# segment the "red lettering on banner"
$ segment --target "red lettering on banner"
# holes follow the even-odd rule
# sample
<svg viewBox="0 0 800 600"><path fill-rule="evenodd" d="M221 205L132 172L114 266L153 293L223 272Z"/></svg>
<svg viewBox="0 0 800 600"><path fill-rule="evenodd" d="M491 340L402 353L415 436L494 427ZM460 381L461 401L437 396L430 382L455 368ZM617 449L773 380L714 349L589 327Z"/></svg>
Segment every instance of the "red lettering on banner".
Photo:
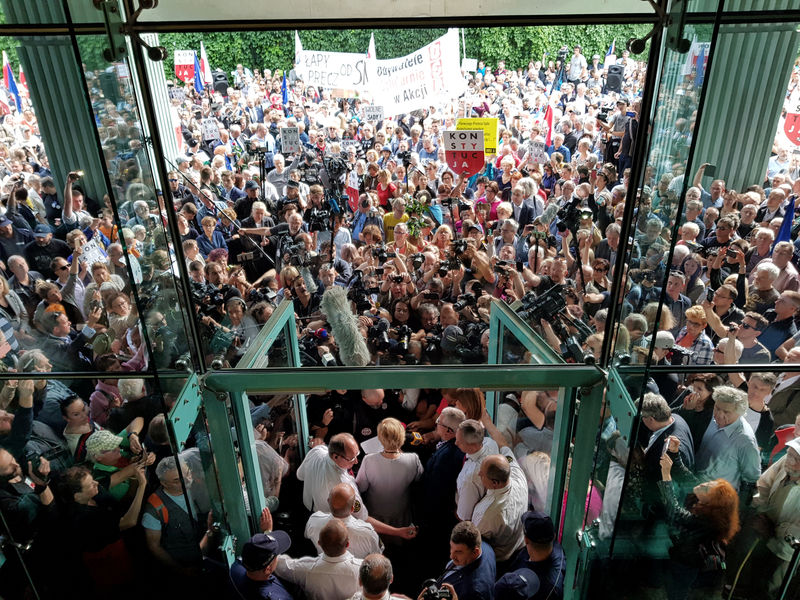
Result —
<svg viewBox="0 0 800 600"><path fill-rule="evenodd" d="M441 42L437 41L429 46L429 54L431 69L431 75L434 93L444 90L444 72L443 67Z"/></svg>

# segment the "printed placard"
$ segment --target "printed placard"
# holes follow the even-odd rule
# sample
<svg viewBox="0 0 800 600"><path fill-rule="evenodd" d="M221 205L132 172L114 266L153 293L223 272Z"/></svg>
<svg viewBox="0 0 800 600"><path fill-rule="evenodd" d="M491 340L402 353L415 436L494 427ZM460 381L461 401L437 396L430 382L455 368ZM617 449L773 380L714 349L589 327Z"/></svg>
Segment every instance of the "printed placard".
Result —
<svg viewBox="0 0 800 600"><path fill-rule="evenodd" d="M298 127L282 127L280 131L281 148L283 153L288 154L299 153L302 147Z"/></svg>

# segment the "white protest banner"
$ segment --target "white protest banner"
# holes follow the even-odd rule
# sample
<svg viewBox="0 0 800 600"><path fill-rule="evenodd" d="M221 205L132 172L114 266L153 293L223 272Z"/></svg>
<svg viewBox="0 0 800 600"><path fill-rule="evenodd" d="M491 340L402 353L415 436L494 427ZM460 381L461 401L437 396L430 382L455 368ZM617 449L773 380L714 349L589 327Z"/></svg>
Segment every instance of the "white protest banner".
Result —
<svg viewBox="0 0 800 600"><path fill-rule="evenodd" d="M459 37L457 29L450 29L445 35L417 51L403 57L384 60L376 60L371 57L367 60L369 83L369 89L376 104L383 105L385 114L394 115L440 104L450 99L460 96L466 88L466 83L460 74Z"/></svg>
<svg viewBox="0 0 800 600"><path fill-rule="evenodd" d="M211 140L220 139L219 128L217 121L213 118L204 118L201 123L202 140Z"/></svg>
<svg viewBox="0 0 800 600"><path fill-rule="evenodd" d="M461 70L468 72L475 72L477 69L478 61L474 58L463 58L461 65Z"/></svg>
<svg viewBox="0 0 800 600"><path fill-rule="evenodd" d="M448 165L456 174L470 176L480 171L484 165L484 130L447 130L442 132L445 155Z"/></svg>
<svg viewBox="0 0 800 600"><path fill-rule="evenodd" d="M280 131L281 149L283 154L292 154L300 152L302 147L301 145L298 127L282 127Z"/></svg>
<svg viewBox="0 0 800 600"><path fill-rule="evenodd" d="M296 32L295 45L295 74L308 86L318 86L327 90L348 90L358 92L363 92L367 90L367 74L366 55L359 53L328 52L304 50Z"/></svg>
<svg viewBox="0 0 800 600"><path fill-rule="evenodd" d="M361 107L362 111L363 119L366 121L376 123L384 119L384 115L383 106L369 105L364 105Z"/></svg>
<svg viewBox="0 0 800 600"><path fill-rule="evenodd" d="M194 51L190 50L175 50L174 55L174 70L176 77L182 81L187 82L194 79Z"/></svg>
<svg viewBox="0 0 800 600"><path fill-rule="evenodd" d="M97 262L106 262L107 256L102 247L95 237L82 246L82 253L78 259L80 263L84 263L88 265L91 265Z"/></svg>

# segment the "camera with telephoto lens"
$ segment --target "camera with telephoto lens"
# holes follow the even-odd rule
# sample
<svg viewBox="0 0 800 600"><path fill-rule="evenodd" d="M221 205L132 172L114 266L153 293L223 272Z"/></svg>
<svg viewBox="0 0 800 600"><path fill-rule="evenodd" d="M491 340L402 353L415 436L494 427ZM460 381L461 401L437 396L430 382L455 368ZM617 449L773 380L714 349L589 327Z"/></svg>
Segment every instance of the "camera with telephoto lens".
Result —
<svg viewBox="0 0 800 600"><path fill-rule="evenodd" d="M690 357L694 355L694 351L675 345L670 350L666 357L667 360L673 365L683 365L687 364Z"/></svg>
<svg viewBox="0 0 800 600"><path fill-rule="evenodd" d="M477 300L476 295L469 293L459 295L457 301L453 305L453 309L458 312L464 309L469 306L477 306Z"/></svg>
<svg viewBox="0 0 800 600"><path fill-rule="evenodd" d="M419 270L424 263L425 259L424 255L421 253L416 253L411 255L411 260L412 266L414 270Z"/></svg>
<svg viewBox="0 0 800 600"><path fill-rule="evenodd" d="M289 246L287 251L289 255L289 264L297 268L308 267L312 267L319 257L317 252L308 251L304 243L300 242Z"/></svg>
<svg viewBox="0 0 800 600"><path fill-rule="evenodd" d="M423 583L422 600L441 600L443 599L448 600L452 598L451 592L446 588L437 586L436 580L432 579L428 579Z"/></svg>
<svg viewBox="0 0 800 600"><path fill-rule="evenodd" d="M397 256L396 252L387 252L385 246L381 245L380 246L376 246L371 249L371 253L373 257L377 258L380 263L384 263L388 258L394 258Z"/></svg>
<svg viewBox="0 0 800 600"><path fill-rule="evenodd" d="M455 256L450 256L445 260L441 262L439 267L438 272L439 277L445 277L449 271L459 270L461 267L461 261Z"/></svg>
<svg viewBox="0 0 800 600"><path fill-rule="evenodd" d="M327 209L317 208L312 208L309 218L309 232L322 232L331 231L331 211Z"/></svg>
<svg viewBox="0 0 800 600"><path fill-rule="evenodd" d="M395 157L399 160L403 162L404 166L408 166L411 161L411 151L405 151L396 153Z"/></svg>
<svg viewBox="0 0 800 600"><path fill-rule="evenodd" d="M266 301L273 305L277 295L277 293L267 286L264 286L259 288L251 288L247 295L247 301L254 304L259 302Z"/></svg>
<svg viewBox="0 0 800 600"><path fill-rule="evenodd" d="M454 257L459 257L466 252L468 246L468 242L462 239L451 241L451 252Z"/></svg>
<svg viewBox="0 0 800 600"><path fill-rule="evenodd" d="M537 324L542 318L550 322L555 322L556 318L562 311L566 309L566 301L563 294L563 285L557 285L552 287L541 295L537 296L531 291L521 298L522 309L516 312L523 319L530 319Z"/></svg>
<svg viewBox="0 0 800 600"><path fill-rule="evenodd" d="M381 290L377 287L365 287L363 280L363 272L356 270L351 283L347 295L348 300L354 302L356 306L356 310L359 314L372 309L372 303L370 297L373 294L378 294Z"/></svg>
<svg viewBox="0 0 800 600"><path fill-rule="evenodd" d="M497 260L494 266L494 272L503 275L508 275L509 271L511 270L512 266L511 262L506 260Z"/></svg>

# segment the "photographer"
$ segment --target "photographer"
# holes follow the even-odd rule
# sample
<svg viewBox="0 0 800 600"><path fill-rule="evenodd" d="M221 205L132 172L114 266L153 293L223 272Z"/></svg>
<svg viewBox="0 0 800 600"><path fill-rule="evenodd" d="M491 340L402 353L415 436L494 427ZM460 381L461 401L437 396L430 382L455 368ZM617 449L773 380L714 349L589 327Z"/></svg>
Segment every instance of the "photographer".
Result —
<svg viewBox="0 0 800 600"><path fill-rule="evenodd" d="M450 584L456 597L462 600L491 600L494 595L494 585L496 577L495 556L491 546L481 539L481 535L476 526L469 521L462 521L453 528L450 537L450 561L447 565L444 573L419 595L418 600L430 600L437 597L430 595L431 588L436 589L445 584Z"/></svg>
<svg viewBox="0 0 800 600"><path fill-rule="evenodd" d="M358 210L356 211L350 224L352 237L355 240L364 241L361 235L364 228L369 225L374 225L378 227L383 236L383 220L378 210L373 207L373 199L372 194L364 193L359 196Z"/></svg>

